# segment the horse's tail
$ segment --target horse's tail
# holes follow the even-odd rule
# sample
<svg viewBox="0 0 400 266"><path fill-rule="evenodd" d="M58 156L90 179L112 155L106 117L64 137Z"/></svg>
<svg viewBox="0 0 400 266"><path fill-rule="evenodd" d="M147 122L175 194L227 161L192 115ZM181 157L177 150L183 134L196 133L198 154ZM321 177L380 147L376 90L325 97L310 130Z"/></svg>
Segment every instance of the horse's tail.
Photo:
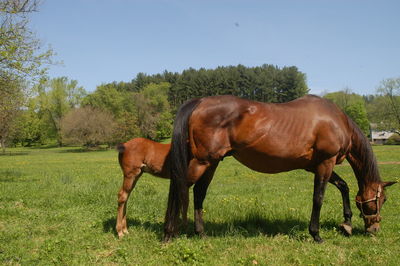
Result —
<svg viewBox="0 0 400 266"><path fill-rule="evenodd" d="M165 232L165 240L168 240L172 235L176 233L176 228L183 201L187 200L187 187L186 178L190 155L190 151L188 141L189 134L188 129L190 116L199 103L201 99L192 99L183 104L179 109L175 118L170 152L169 156L170 172L171 177L167 211L166 212L164 232Z"/></svg>

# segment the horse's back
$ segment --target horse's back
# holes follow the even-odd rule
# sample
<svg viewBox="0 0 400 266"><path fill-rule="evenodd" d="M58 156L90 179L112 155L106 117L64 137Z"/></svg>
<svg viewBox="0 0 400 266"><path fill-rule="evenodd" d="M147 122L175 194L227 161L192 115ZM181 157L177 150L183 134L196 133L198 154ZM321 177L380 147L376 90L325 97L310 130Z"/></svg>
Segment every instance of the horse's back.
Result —
<svg viewBox="0 0 400 266"><path fill-rule="evenodd" d="M167 157L170 149L170 144L164 144L160 143L144 138L135 138L123 144L125 148L120 160L121 168L126 169L129 171L134 168L140 168L147 172L151 173L155 175L159 175L163 170L165 163Z"/></svg>
<svg viewBox="0 0 400 266"><path fill-rule="evenodd" d="M216 96L204 98L192 115L190 130L191 136L196 138L196 143L191 142L194 154L205 159L210 156L215 158L222 157L228 152L232 151L234 157L252 169L264 172L278 172L311 167L317 154L327 157L343 152L349 144L349 130L346 116L333 104L317 96L306 96L287 103L277 104L267 104L238 98L231 96Z"/></svg>

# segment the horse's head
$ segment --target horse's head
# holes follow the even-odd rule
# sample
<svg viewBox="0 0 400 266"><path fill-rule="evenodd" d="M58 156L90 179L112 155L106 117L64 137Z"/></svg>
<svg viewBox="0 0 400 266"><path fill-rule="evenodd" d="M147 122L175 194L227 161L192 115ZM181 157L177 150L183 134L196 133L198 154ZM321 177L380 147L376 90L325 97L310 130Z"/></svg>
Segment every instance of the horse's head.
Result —
<svg viewBox="0 0 400 266"><path fill-rule="evenodd" d="M357 206L360 211L360 215L364 220L365 228L366 232L371 233L375 233L379 231L380 227L379 223L381 220L380 211L384 202L386 201L386 197L384 192L384 188L392 185L397 182L381 182L379 183L374 183L366 187L363 192L359 191L356 197L356 202Z"/></svg>

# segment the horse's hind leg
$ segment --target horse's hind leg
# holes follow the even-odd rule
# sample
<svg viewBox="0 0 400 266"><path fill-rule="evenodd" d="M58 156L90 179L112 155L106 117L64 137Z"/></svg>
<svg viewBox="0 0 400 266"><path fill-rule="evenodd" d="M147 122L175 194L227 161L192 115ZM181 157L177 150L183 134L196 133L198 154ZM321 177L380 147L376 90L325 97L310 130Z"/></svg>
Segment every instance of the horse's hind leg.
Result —
<svg viewBox="0 0 400 266"><path fill-rule="evenodd" d="M122 186L118 194L118 204L117 219L116 228L119 238L123 237L123 235L128 233L127 226L126 215L127 201L129 197L131 192L135 186L136 183L140 176L141 176L142 172L140 168L133 168L129 173L124 174L124 178Z"/></svg>
<svg viewBox="0 0 400 266"><path fill-rule="evenodd" d="M189 203L189 188L188 186L188 190L185 194L183 198L182 205L182 212L181 210L182 218L182 224L185 229L187 228L188 224L188 220L187 215Z"/></svg>
<svg viewBox="0 0 400 266"><path fill-rule="evenodd" d="M211 165L206 171L203 175L198 181L195 185L193 189L194 193L194 206L195 228L195 233L201 236L204 236L204 232L203 209L203 202L205 198L208 187L214 175L216 169L218 165L218 163Z"/></svg>
<svg viewBox="0 0 400 266"><path fill-rule="evenodd" d="M349 188L346 182L338 175L334 172L333 171L329 181L329 182L337 187L340 191L342 196L343 204L343 211L344 221L340 226L340 227L344 234L348 236L352 234L352 222L351 224L352 213L350 205L349 194Z"/></svg>

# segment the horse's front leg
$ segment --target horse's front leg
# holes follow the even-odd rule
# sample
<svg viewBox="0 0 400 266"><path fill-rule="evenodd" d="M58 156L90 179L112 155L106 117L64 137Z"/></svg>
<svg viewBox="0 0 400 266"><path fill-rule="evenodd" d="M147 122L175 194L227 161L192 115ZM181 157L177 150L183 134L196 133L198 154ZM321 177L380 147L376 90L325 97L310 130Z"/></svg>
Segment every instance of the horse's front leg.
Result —
<svg viewBox="0 0 400 266"><path fill-rule="evenodd" d="M338 175L334 172L332 172L332 174L329 180L329 182L337 187L340 191L342 196L343 206L343 211L344 221L340 226L341 229L346 236L350 236L352 233L352 221L351 223L352 214L349 197L349 188L346 182Z"/></svg>
<svg viewBox="0 0 400 266"><path fill-rule="evenodd" d="M320 212L322 205L325 191L327 183L331 175L334 164L334 158L325 161L320 164L317 168L315 172L314 183L313 204L311 218L309 226L309 232L316 242L321 243L324 241L320 236L319 233L320 223L319 225L320 216Z"/></svg>
<svg viewBox="0 0 400 266"><path fill-rule="evenodd" d="M135 186L136 183L140 176L141 176L142 172L140 168L134 168L134 169L125 174L124 175L123 183L121 188L118 194L118 205L117 216L116 229L119 238L122 238L124 234L128 234L126 215L127 201L129 197L131 192Z"/></svg>

